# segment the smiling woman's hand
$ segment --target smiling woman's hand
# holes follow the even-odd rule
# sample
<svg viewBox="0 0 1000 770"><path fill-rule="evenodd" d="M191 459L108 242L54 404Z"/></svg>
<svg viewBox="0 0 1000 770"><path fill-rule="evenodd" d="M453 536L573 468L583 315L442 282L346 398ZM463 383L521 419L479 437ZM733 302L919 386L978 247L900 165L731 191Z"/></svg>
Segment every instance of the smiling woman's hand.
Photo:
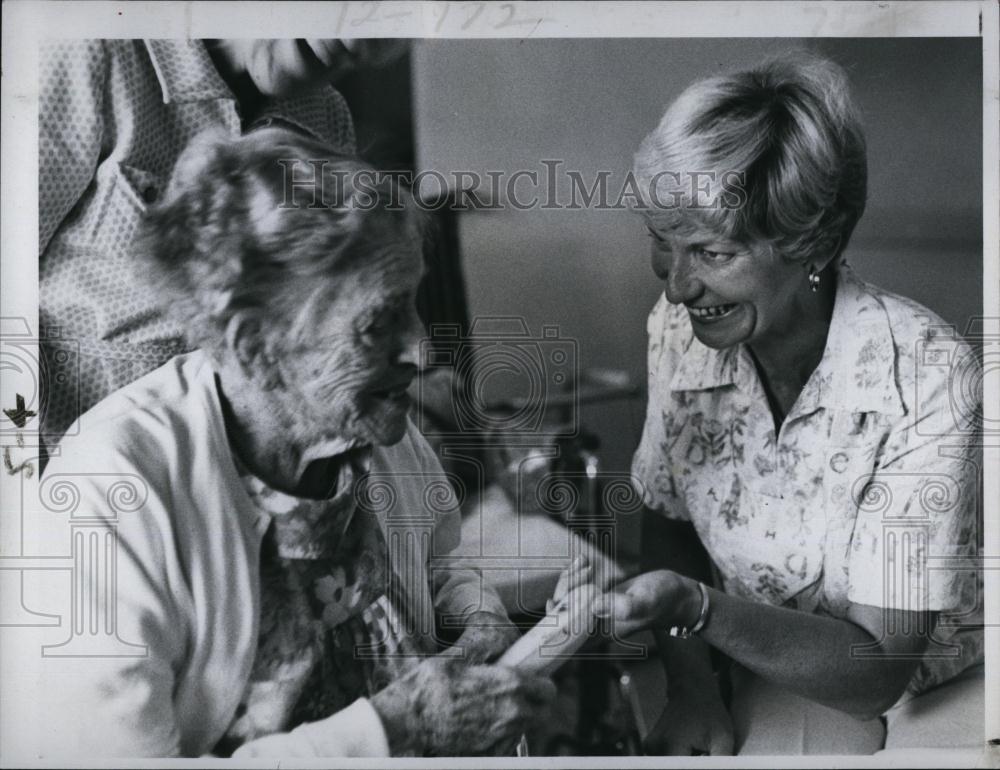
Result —
<svg viewBox="0 0 1000 770"><path fill-rule="evenodd" d="M658 570L639 575L621 583L612 590L597 598L593 605L593 614L600 618L611 618L617 635L627 636L645 629L678 625L693 626L700 615L700 593L697 582L670 570Z"/></svg>

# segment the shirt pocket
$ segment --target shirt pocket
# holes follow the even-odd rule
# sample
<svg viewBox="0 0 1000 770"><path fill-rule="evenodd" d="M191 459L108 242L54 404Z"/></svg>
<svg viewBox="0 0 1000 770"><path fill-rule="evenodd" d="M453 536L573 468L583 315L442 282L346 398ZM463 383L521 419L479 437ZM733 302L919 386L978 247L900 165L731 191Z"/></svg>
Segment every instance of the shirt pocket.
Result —
<svg viewBox="0 0 1000 770"><path fill-rule="evenodd" d="M132 240L141 221L151 203L159 199L165 184L162 175L126 164L109 161L99 169L96 178L96 188L93 200L83 209L79 225L72 228L70 243L86 256L86 264L81 269L94 273L97 284L104 285L109 280L100 276L115 275L131 262L129 258Z"/></svg>
<svg viewBox="0 0 1000 770"><path fill-rule="evenodd" d="M160 199L164 189L165 181L161 175L141 168L119 162L115 176L115 183L122 203L141 213L145 213L148 207Z"/></svg>

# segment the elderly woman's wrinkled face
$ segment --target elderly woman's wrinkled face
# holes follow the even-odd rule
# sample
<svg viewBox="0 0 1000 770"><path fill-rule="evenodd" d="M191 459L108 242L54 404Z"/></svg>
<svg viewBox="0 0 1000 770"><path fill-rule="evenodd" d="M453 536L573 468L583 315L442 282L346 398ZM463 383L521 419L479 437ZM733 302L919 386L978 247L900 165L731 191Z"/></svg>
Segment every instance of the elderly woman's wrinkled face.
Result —
<svg viewBox="0 0 1000 770"><path fill-rule="evenodd" d="M417 246L402 243L393 248L374 253L355 268L331 276L332 291L320 293L307 314L310 325L300 345L282 360L282 380L288 395L297 400L313 445L325 440L352 439L366 444L393 445L404 436L410 400L406 391L417 372L419 342L425 332L415 310L416 291L422 272L422 258Z"/></svg>
<svg viewBox="0 0 1000 770"><path fill-rule="evenodd" d="M804 267L763 249L757 249L742 243L713 237L709 234L679 235L663 232L649 225L652 248L652 269L664 283L666 299L674 304L683 304L687 309L695 336L708 347L722 349L741 343L754 344L778 339L794 328L799 315L800 302L809 296Z"/></svg>

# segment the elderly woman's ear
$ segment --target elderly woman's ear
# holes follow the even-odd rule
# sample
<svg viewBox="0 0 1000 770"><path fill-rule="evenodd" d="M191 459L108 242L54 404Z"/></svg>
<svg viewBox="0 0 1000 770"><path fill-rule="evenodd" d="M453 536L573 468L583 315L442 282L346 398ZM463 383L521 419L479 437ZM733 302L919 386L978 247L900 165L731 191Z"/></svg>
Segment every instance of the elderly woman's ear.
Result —
<svg viewBox="0 0 1000 770"><path fill-rule="evenodd" d="M281 386L282 382L280 367L268 348L268 342L259 317L244 311L237 311L230 318L225 329L223 356L229 359L232 365L236 365L246 379L258 383L263 390L273 390Z"/></svg>

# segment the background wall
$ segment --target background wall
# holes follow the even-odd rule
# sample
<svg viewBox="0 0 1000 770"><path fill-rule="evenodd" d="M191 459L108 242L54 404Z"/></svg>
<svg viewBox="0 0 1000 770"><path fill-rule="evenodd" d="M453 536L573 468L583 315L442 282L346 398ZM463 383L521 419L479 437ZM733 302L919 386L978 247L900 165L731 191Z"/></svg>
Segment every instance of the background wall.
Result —
<svg viewBox="0 0 1000 770"><path fill-rule="evenodd" d="M981 313L982 287L981 254L981 56L979 39L755 40L717 39L431 40L419 42L412 56L418 170L543 170L540 159L557 159L591 179L602 169L622 178L641 139L655 126L669 102L694 79L750 65L773 53L793 47L812 48L846 66L868 129L870 186L869 206L849 249L849 258L865 278L924 303L962 331L969 317ZM545 324L558 324L563 335L578 340L582 366L622 368L644 386L645 318L661 290L648 265L648 241L636 216L623 210L537 210L460 213L460 240L471 315L522 315L534 334ZM633 402L584 409L583 421L601 436L606 467L626 470L641 430L645 398Z"/></svg>

